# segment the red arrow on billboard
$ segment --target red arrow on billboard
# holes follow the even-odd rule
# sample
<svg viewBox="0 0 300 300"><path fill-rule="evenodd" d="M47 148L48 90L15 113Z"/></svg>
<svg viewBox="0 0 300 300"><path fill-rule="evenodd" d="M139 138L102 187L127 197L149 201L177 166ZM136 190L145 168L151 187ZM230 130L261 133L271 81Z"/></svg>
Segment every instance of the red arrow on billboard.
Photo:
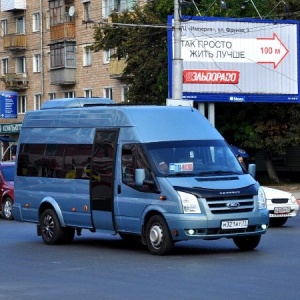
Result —
<svg viewBox="0 0 300 300"><path fill-rule="evenodd" d="M260 41L259 43L260 59L263 59L257 62L257 63L262 64L273 64L275 69L281 62L286 56L289 52L287 48L278 37L274 32L272 38L258 38L256 39Z"/></svg>

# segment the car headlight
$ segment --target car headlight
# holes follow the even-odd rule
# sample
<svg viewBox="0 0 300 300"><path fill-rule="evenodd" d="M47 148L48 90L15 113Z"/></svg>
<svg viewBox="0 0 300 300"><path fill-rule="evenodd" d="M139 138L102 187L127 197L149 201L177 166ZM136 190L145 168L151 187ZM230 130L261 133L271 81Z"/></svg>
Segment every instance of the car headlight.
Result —
<svg viewBox="0 0 300 300"><path fill-rule="evenodd" d="M258 205L259 209L265 209L267 206L266 202L266 198L265 194L263 190L263 188L259 187L258 192Z"/></svg>
<svg viewBox="0 0 300 300"><path fill-rule="evenodd" d="M292 203L296 203L297 201L294 195L291 195L290 200Z"/></svg>
<svg viewBox="0 0 300 300"><path fill-rule="evenodd" d="M201 212L197 198L193 195L185 192L178 191L182 205L184 214L185 213L201 213Z"/></svg>

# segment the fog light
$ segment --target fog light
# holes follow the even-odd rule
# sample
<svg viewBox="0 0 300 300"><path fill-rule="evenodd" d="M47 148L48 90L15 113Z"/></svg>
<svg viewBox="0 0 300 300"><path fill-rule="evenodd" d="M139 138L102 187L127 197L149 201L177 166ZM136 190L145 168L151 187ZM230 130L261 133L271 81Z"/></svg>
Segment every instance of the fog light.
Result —
<svg viewBox="0 0 300 300"><path fill-rule="evenodd" d="M188 231L189 235L192 235L196 232L192 229L189 229Z"/></svg>
<svg viewBox="0 0 300 300"><path fill-rule="evenodd" d="M267 225L263 224L262 223L261 227L263 230L267 229Z"/></svg>

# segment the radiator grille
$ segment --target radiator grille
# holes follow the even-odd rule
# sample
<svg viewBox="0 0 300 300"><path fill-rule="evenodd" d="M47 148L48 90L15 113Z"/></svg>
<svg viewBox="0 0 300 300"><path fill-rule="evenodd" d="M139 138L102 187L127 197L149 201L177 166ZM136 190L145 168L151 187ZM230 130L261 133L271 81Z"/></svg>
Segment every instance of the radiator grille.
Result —
<svg viewBox="0 0 300 300"><path fill-rule="evenodd" d="M235 213L250 212L254 210L254 202L253 197L247 196L235 196L231 197L222 197L206 198L206 201L210 209L211 213L216 214L230 214Z"/></svg>

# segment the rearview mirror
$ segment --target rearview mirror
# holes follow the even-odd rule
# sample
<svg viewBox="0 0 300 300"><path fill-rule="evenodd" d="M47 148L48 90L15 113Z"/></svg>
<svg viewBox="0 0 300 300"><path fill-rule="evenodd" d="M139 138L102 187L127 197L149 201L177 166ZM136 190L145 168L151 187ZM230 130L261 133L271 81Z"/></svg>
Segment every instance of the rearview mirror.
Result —
<svg viewBox="0 0 300 300"><path fill-rule="evenodd" d="M249 164L248 168L248 172L254 179L256 175L256 164Z"/></svg>

